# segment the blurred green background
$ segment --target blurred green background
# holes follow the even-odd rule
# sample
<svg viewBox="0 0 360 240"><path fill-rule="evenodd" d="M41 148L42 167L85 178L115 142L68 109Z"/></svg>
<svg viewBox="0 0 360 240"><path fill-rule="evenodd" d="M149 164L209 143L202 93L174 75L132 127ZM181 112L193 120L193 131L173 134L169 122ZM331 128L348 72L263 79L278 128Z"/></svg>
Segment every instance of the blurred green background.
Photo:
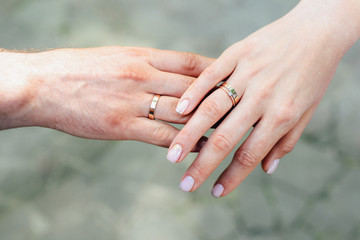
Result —
<svg viewBox="0 0 360 240"><path fill-rule="evenodd" d="M326 95L294 151L282 160L276 173L269 178L259 167L230 195L222 199L213 199L210 194L211 187L217 176L231 159L227 158L225 162L198 191L190 194L182 193L178 188L179 179L195 156L190 156L183 164L173 165L166 160L166 149L135 142L117 142L84 140L51 130L38 128L15 129L0 132L0 239L9 240L107 239L188 240L236 239L257 240L293 239L305 240L336 239L349 240L360 239L360 110L360 47L357 43L344 58ZM126 0L32 0L0 0L0 47L13 49L105 46L110 45L143 46L182 51L191 51L216 58L227 47L288 12L299 1L291 0Z"/></svg>

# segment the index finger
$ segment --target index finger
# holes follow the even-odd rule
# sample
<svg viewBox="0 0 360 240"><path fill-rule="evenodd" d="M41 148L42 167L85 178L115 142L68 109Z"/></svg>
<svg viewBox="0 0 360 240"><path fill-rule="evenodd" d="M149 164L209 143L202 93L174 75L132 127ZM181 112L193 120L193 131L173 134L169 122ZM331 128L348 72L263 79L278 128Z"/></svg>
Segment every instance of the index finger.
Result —
<svg viewBox="0 0 360 240"><path fill-rule="evenodd" d="M194 77L198 77L209 65L215 61L213 58L210 58L193 53L187 52L182 52L167 50L150 49L149 54L149 63L155 68L162 71L181 74Z"/></svg>
<svg viewBox="0 0 360 240"><path fill-rule="evenodd" d="M215 87L218 83L226 78L233 72L237 65L235 60L231 56L227 54L223 54L213 63L202 72L198 78L188 89L183 95L179 101L176 111L180 114L186 115L193 111L196 107L209 91Z"/></svg>

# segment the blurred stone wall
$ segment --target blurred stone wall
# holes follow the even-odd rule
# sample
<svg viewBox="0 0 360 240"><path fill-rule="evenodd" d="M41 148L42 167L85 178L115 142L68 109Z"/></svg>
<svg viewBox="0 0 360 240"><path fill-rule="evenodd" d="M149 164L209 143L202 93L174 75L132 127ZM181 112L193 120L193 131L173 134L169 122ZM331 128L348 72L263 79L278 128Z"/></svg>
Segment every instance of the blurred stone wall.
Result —
<svg viewBox="0 0 360 240"><path fill-rule="evenodd" d="M225 239L274 240L280 239L305 240L360 239L360 188L360 93L360 47L357 43L344 58L328 91L293 153L283 159L275 175L268 177L258 167L235 192L222 199L213 199L210 195L211 186L218 175L230 160L231 155L198 191L190 194L182 193L177 187L182 174L195 156L190 156L184 163L175 166L166 161L166 149L135 142L116 142L85 140L47 129L31 128L0 131L0 239L12 240L109 239L170 240L183 239ZM294 0L200 0L196 1L160 0L104 0L64 0L60 1L44 0L0 0L0 47L13 49L104 46L109 45L142 46L195 52L216 58L227 47L288 12L298 2Z"/></svg>

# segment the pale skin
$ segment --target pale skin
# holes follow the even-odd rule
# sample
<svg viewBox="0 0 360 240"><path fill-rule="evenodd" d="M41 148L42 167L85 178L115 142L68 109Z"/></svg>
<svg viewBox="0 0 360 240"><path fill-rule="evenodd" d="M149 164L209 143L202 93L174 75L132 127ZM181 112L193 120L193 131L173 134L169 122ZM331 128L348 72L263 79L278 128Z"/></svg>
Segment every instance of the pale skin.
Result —
<svg viewBox="0 0 360 240"><path fill-rule="evenodd" d="M13 52L2 49L0 53L0 129L5 129L28 126L37 126L50 128L62 131L69 134L85 138L115 140L136 140L161 146L168 147L179 130L163 121L182 124L186 123L191 116L181 116L174 111L179 98L205 68L214 60L194 54L145 48L113 47L102 48L76 49L60 49L36 53L29 53ZM149 120L148 115L151 101L155 94L161 95L155 111L155 120ZM203 143L202 139L193 150L197 151Z"/></svg>
<svg viewBox="0 0 360 240"><path fill-rule="evenodd" d="M230 164L215 182L212 193L216 197L221 197L230 193L261 163L265 172L272 174L283 157L293 149L323 96L336 70L338 64L344 55L360 36L360 0L303 0L285 16L254 33L245 39L231 46L212 64L207 68L184 94L178 104L177 111L183 115L188 115L198 106L193 116L172 142L167 157L172 162L182 162L198 140L208 129L231 109L232 101L220 88L204 99L206 93L224 79L235 89L241 100L210 137L182 178L180 188L184 191L196 191L208 177L231 152L254 124L256 124L250 134L236 151Z"/></svg>

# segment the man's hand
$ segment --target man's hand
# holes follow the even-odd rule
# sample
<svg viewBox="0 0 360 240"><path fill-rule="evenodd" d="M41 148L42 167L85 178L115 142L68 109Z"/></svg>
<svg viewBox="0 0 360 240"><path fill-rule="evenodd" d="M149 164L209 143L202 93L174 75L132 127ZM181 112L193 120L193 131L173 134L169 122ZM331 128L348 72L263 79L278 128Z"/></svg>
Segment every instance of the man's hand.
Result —
<svg viewBox="0 0 360 240"><path fill-rule="evenodd" d="M180 116L174 111L178 99L193 82L195 78L207 67L212 63L212 59L189 53L166 51L147 48L106 47L89 49L62 49L37 53L18 53L4 52L0 53L0 90L2 98L0 102L0 125L1 129L26 126L40 126L56 129L80 137L96 139L127 140L137 140L163 146L168 146L179 131L170 125L163 122L151 120L147 118L151 101L155 94L161 94L155 113L156 119L174 123L186 123L190 116Z"/></svg>

